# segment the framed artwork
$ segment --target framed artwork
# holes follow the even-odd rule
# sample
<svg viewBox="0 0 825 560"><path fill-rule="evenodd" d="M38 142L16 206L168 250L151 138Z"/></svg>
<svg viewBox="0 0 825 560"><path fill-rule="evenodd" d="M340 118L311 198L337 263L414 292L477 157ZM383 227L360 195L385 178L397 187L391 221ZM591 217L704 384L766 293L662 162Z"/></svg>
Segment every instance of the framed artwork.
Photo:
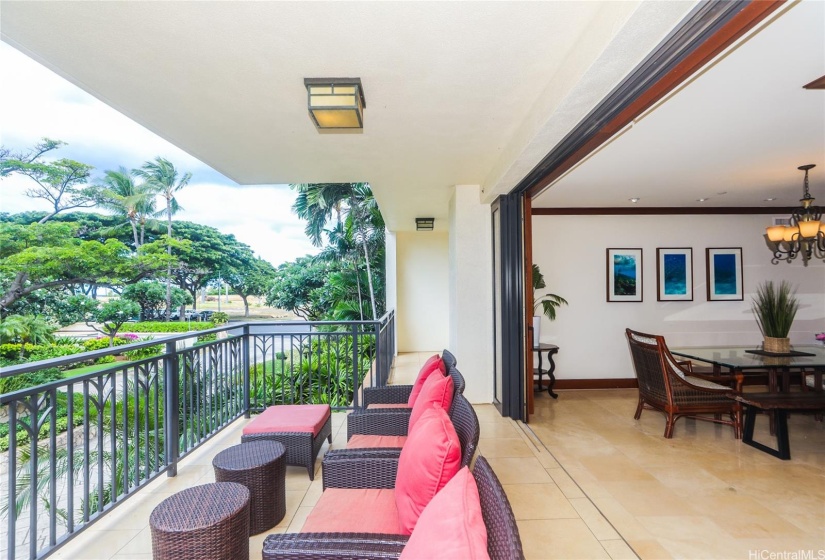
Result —
<svg viewBox="0 0 825 560"><path fill-rule="evenodd" d="M707 296L708 301L730 301L743 300L743 280L742 248L706 248Z"/></svg>
<svg viewBox="0 0 825 560"><path fill-rule="evenodd" d="M692 248L657 248L657 301L693 301L693 295Z"/></svg>
<svg viewBox="0 0 825 560"><path fill-rule="evenodd" d="M607 302L642 302L642 248L627 249L607 248Z"/></svg>

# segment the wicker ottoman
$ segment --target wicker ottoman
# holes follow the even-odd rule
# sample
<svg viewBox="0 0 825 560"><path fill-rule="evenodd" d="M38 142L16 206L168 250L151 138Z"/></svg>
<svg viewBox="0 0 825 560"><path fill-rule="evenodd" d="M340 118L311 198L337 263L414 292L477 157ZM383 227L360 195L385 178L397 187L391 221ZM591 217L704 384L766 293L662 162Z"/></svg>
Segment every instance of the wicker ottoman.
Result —
<svg viewBox="0 0 825 560"><path fill-rule="evenodd" d="M249 560L249 490L243 485L231 482L217 482L185 489L164 500L151 513L150 522L153 560L191 560L207 558L215 560Z"/></svg>
<svg viewBox="0 0 825 560"><path fill-rule="evenodd" d="M285 495L286 449L279 441L262 440L233 446L222 451L215 456L212 461L216 482L234 482L242 484L250 490L250 523L249 534L254 535L271 528L283 519L286 510Z"/></svg>
<svg viewBox="0 0 825 560"><path fill-rule="evenodd" d="M329 405L275 405L267 408L243 429L242 443L260 440L271 440L280 442L286 447L286 461L288 465L303 466L307 468L310 480L314 480L314 464L324 440L332 442L331 431L331 410Z"/></svg>

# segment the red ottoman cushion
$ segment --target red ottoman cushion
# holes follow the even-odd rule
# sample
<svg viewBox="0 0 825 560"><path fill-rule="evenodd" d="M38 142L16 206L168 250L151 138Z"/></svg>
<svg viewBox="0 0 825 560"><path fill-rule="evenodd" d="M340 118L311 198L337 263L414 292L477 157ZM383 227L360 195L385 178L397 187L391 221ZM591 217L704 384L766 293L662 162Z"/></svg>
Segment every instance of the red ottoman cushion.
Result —
<svg viewBox="0 0 825 560"><path fill-rule="evenodd" d="M317 436L330 416L331 410L329 405L275 405L267 408L243 429L243 435L278 432L312 432L313 436Z"/></svg>

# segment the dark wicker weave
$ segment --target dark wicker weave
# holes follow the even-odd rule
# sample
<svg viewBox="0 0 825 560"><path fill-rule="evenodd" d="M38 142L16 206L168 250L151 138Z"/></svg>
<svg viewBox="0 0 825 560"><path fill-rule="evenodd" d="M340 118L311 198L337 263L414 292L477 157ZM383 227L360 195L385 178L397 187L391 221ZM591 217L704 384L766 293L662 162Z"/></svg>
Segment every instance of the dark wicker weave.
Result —
<svg viewBox="0 0 825 560"><path fill-rule="evenodd" d="M407 435L410 413L406 411L399 411L390 409L380 413L369 411L357 411L352 413L347 416L347 437L348 441L354 434L377 435Z"/></svg>
<svg viewBox="0 0 825 560"><path fill-rule="evenodd" d="M152 538L152 552L154 560L199 560L205 558L213 560L249 560L249 490L243 485L232 482L217 482L185 489L167 498L154 509L150 516L150 526Z"/></svg>
<svg viewBox="0 0 825 560"><path fill-rule="evenodd" d="M308 560L334 558L344 560L394 559L399 557L408 540L408 536L365 533L361 534L343 533L289 533L279 535L273 539L267 538L264 542L262 559L267 560L298 558ZM311 535L312 539L307 539L306 535Z"/></svg>
<svg viewBox="0 0 825 560"><path fill-rule="evenodd" d="M363 406L365 409L372 404L398 404L407 403L413 387L413 385L391 385L384 387L363 388ZM457 392L463 393L465 384L462 376L456 369L457 377L450 371L456 367L457 360L454 355L449 351L445 349L442 354L442 359L448 374L453 375L454 387ZM371 409L371 411L377 411L381 409Z"/></svg>
<svg viewBox="0 0 825 560"><path fill-rule="evenodd" d="M382 488L391 489L395 487L400 449L359 449L357 450L343 450L339 453L329 453L324 457L322 473L323 479L323 488Z"/></svg>
<svg viewBox="0 0 825 560"><path fill-rule="evenodd" d="M411 385L390 385L383 387L372 387L364 388L362 394L364 409L372 404L403 404L408 402L413 386Z"/></svg>
<svg viewBox="0 0 825 560"><path fill-rule="evenodd" d="M289 559L376 558L398 558L408 538L404 536L380 535L361 533L299 533L269 535L263 543L263 560ZM488 553L491 560L524 560L524 554L518 529L511 506L497 477L484 457L479 456L475 462L473 473L478 489L483 519L487 530Z"/></svg>
<svg viewBox="0 0 825 560"><path fill-rule="evenodd" d="M280 442L286 447L286 461L288 465L304 466L307 468L310 480L314 480L314 462L326 438L332 444L331 427L331 417L329 417L317 436L313 437L312 432L274 432L242 435L242 443L260 440L271 440Z"/></svg>
<svg viewBox="0 0 825 560"><path fill-rule="evenodd" d="M735 437L740 438L741 429L736 419L737 403L725 395L734 393L731 389L699 378L689 376L691 372L686 369L672 356L662 336L646 334L626 329L626 333L639 386L639 400L634 418L639 419L644 408L659 410L665 414L667 419L664 437L671 439L675 421L683 416L734 426ZM721 414L729 414L730 420L723 420ZM714 414L712 418L701 414Z"/></svg>
<svg viewBox="0 0 825 560"><path fill-rule="evenodd" d="M492 560L524 560L524 555L521 540L514 514L506 495L499 481L492 468L483 456L478 456L473 468L473 473L479 492L482 514L488 535L488 554Z"/></svg>
<svg viewBox="0 0 825 560"><path fill-rule="evenodd" d="M267 440L249 442L227 448L216 455L212 461L216 482L237 482L247 487L250 492L250 535L258 534L273 527L284 518L286 510L285 485L286 462L285 458L286 450L283 444L276 441Z"/></svg>
<svg viewBox="0 0 825 560"><path fill-rule="evenodd" d="M393 488L395 484L395 471L401 450L397 448L366 448L362 449L344 449L328 451L323 460L323 487L352 488ZM469 466L477 448L480 435L480 425L476 414L472 406L461 393L454 396L450 417L457 434L461 448L461 467ZM385 466L381 467L381 474L372 475L372 469L379 468L372 465L361 465L360 463L370 461L376 457L380 457L382 462L395 461L395 467L391 470ZM372 480L371 476L383 476L379 479Z"/></svg>

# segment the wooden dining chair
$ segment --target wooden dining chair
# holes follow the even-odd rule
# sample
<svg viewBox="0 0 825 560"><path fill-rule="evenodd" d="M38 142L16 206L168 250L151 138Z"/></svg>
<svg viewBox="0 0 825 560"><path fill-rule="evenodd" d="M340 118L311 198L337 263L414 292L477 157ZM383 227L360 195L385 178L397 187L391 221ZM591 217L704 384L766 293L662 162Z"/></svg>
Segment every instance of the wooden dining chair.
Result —
<svg viewBox="0 0 825 560"><path fill-rule="evenodd" d="M738 403L725 395L735 393L731 388L694 376L672 356L662 336L642 333L626 328L626 334L639 387L639 400L634 418L638 420L644 408L661 411L667 417L664 438L672 438L675 421L684 416L733 426L735 437L740 438L740 426L737 420ZM724 419L722 415L728 415L730 419Z"/></svg>

